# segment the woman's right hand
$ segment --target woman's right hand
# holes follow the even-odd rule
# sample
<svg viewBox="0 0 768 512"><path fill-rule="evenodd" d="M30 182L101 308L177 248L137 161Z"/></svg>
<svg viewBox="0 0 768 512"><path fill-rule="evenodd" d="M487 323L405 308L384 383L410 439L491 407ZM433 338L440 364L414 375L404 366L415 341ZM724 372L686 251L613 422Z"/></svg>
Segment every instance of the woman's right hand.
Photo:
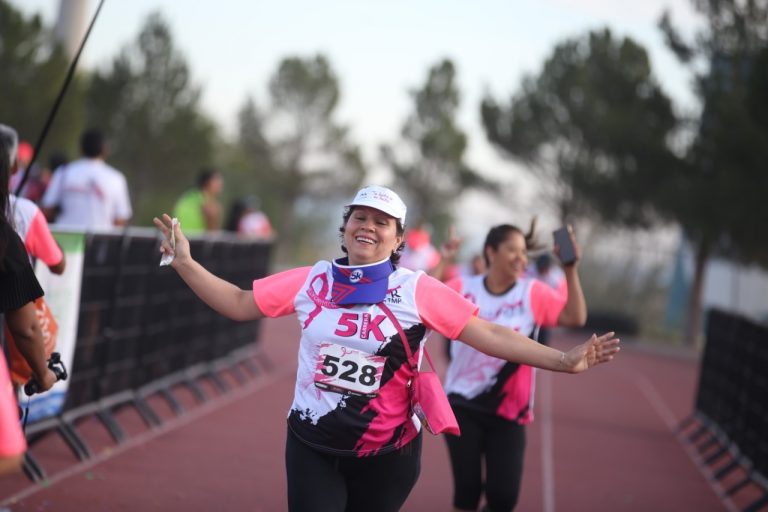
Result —
<svg viewBox="0 0 768 512"><path fill-rule="evenodd" d="M191 260L191 255L189 243L181 231L180 222L173 226L172 219L168 214L162 214L162 220L156 217L153 220L156 227L160 230L164 237L160 249L161 254L174 256L171 266L175 268ZM175 245L171 245L171 232L172 228Z"/></svg>
<svg viewBox="0 0 768 512"><path fill-rule="evenodd" d="M590 339L566 352L561 354L561 362L563 366L563 370L569 373L579 373L599 364L611 361L620 349L620 340L614 337L615 332L609 332L599 336L593 334Z"/></svg>

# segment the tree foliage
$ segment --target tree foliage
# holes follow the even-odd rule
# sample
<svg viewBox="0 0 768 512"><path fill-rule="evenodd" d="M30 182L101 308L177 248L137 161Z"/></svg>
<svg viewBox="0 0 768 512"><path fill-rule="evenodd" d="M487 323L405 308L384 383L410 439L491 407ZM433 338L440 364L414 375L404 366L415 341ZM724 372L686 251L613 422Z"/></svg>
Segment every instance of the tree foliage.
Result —
<svg viewBox="0 0 768 512"><path fill-rule="evenodd" d="M248 171L276 228L278 235L278 258L295 259L297 247L303 241L311 241L311 233L301 230L307 227L313 230L320 224L327 226L327 220L320 206L349 197L361 184L366 174L366 169L359 147L351 141L348 128L336 121L335 115L340 95L339 81L327 58L321 55L309 58L289 57L282 60L269 82L269 106L263 109L251 98L246 101L239 113L239 146L244 156ZM335 203L333 222L340 222L339 203ZM321 235L327 236L327 228Z"/></svg>
<svg viewBox="0 0 768 512"><path fill-rule="evenodd" d="M697 0L693 5L706 22L691 43L679 34L667 13L663 14L660 24L670 48L694 75L696 91L702 103L701 116L694 121L697 128L694 141L686 154L686 169L675 177L673 189L681 200L668 204L669 210L682 224L695 249L695 268L689 303L686 339L690 344L698 341L701 319L701 299L706 263L711 255L718 252L746 262L756 262L768 267L768 253L763 238L768 217L764 196L768 183L765 163L768 159L768 76L766 72L768 61L768 3L764 0Z"/></svg>
<svg viewBox="0 0 768 512"><path fill-rule="evenodd" d="M695 88L703 106L700 117L696 121L697 133L687 155L688 170L677 178L676 186L679 193L687 192L688 200L669 205L695 244L708 246L710 251L719 250L744 261L768 264L765 245L758 235L766 226L768 211L764 207L763 191L768 190L768 175L765 171L765 163L768 159L768 74L768 1L707 0L693 3L706 22L693 43L686 42L675 29L668 14L663 15L660 24L670 47L682 62L689 64L695 79Z"/></svg>
<svg viewBox="0 0 768 512"><path fill-rule="evenodd" d="M393 172L396 187L407 197L411 218L428 222L434 226L438 232L444 232L451 221L455 202L463 191L472 187L489 191L494 191L492 184L464 162L464 155L467 148L467 137L457 124L456 117L460 101L460 94L456 81L456 70L451 60L443 60L429 69L427 78L422 88L410 92L413 102L413 111L404 123L401 133L402 138L397 145L382 145L381 152L383 159Z"/></svg>
<svg viewBox="0 0 768 512"><path fill-rule="evenodd" d="M0 122L13 126L22 138L35 145L63 84L70 63L61 47L55 42L52 32L43 25L39 15L26 18L6 1L0 0L0 89L2 96L0 103ZM82 79L76 75L70 84L42 150L44 154L59 150L63 150L74 156L77 146L78 135L83 123L82 109L83 95ZM45 159L37 158L38 163L43 163Z"/></svg>
<svg viewBox="0 0 768 512"><path fill-rule="evenodd" d="M86 102L88 123L105 131L110 141L110 162L127 175L136 212L135 220L140 223L146 223L161 211L168 211L179 194L193 185L194 177L203 166L211 165L215 143L215 127L201 111L199 104L200 89L192 84L189 69L184 57L175 49L171 32L167 24L159 14L153 14L148 17L135 42L123 49L107 69L93 74Z"/></svg>
<svg viewBox="0 0 768 512"><path fill-rule="evenodd" d="M630 38L616 39L608 29L558 44L537 76L525 77L518 92L504 106L488 95L482 103L481 112L485 130L489 140L505 154L521 161L534 172L563 221L572 216L595 216L608 223L627 226L647 226L657 220L660 211L657 207L663 192L657 185L679 165L669 143L678 124L670 101L656 81L646 50Z"/></svg>

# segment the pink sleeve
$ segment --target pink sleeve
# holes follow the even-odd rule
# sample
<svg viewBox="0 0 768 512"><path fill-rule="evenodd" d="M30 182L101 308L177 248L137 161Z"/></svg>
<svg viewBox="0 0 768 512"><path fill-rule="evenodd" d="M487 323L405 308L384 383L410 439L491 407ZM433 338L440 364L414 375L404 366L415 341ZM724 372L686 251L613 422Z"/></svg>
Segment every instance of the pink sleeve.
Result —
<svg viewBox="0 0 768 512"><path fill-rule="evenodd" d="M266 317L277 317L287 315L295 312L294 300L308 276L311 267L301 267L258 279L253 281L253 295L255 303Z"/></svg>
<svg viewBox="0 0 768 512"><path fill-rule="evenodd" d="M446 286L447 286L458 293L461 294L463 287L463 281L461 276L457 276L450 279L445 282Z"/></svg>
<svg viewBox="0 0 768 512"><path fill-rule="evenodd" d="M451 339L456 339L467 324L472 316L476 316L479 310L476 305L467 300L455 290L450 288L436 279L427 275L422 275L418 280L416 285L415 298L419 316L427 327Z"/></svg>
<svg viewBox="0 0 768 512"><path fill-rule="evenodd" d="M546 326L556 326L558 318L566 303L567 299L567 293L562 295L561 291L552 289L550 286L539 280L534 280L531 285L530 296L531 306L535 322L539 325Z"/></svg>
<svg viewBox="0 0 768 512"><path fill-rule="evenodd" d="M5 457L19 455L23 453L26 448L26 442L20 426L18 408L13 393L12 385L9 377L8 368L3 352L0 349L0 457Z"/></svg>
<svg viewBox="0 0 768 512"><path fill-rule="evenodd" d="M48 224L42 212L38 209L33 218L25 241L25 246L30 255L41 260L48 266L56 265L62 261L63 254L61 249L51 234Z"/></svg>

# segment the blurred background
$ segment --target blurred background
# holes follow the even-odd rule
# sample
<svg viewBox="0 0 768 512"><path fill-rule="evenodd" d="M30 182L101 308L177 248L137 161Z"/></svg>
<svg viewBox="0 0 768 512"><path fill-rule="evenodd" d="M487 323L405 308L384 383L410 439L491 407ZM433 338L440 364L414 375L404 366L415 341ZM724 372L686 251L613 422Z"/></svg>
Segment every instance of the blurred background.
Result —
<svg viewBox="0 0 768 512"><path fill-rule="evenodd" d="M650 342L699 348L704 311L715 306L762 322L768 319L768 205L768 5L764 1L654 0L629 4L595 0L546 0L524 3L496 1L282 2L134 0L104 2L61 107L38 156L37 165L44 166L57 155L76 159L79 134L87 127L101 127L110 139L108 162L126 174L135 211L132 226L149 226L153 216L170 209L204 165L220 169L225 179L223 203L251 195L272 222L275 234L274 270L337 255L341 207L364 182L391 185L407 199L410 225L424 224L438 246L453 224L463 239L462 259L480 252L485 234L492 225L505 222L525 227L536 217L540 241L551 249L551 230L570 222L583 248L582 276L593 329L609 327ZM96 0L0 0L0 121L18 128L21 138L35 145L71 62L100 3Z"/></svg>

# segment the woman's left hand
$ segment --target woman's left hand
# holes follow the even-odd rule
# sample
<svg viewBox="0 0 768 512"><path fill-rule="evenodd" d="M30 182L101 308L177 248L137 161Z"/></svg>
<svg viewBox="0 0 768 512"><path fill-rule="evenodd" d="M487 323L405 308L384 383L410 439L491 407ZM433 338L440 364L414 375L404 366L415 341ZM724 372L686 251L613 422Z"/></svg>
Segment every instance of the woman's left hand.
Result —
<svg viewBox="0 0 768 512"><path fill-rule="evenodd" d="M564 371L571 373L579 373L599 364L611 361L616 353L620 350L618 338L614 338L615 332L609 332L599 336L593 334L588 341L573 348L564 354L562 360L564 367Z"/></svg>

